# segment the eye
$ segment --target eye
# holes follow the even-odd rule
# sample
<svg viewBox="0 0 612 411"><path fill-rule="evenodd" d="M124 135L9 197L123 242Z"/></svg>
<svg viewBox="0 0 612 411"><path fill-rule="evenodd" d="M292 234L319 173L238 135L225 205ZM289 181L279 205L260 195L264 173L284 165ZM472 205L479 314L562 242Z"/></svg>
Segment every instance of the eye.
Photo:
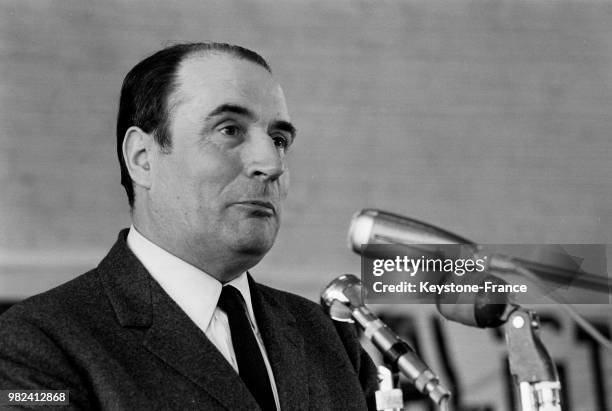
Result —
<svg viewBox="0 0 612 411"><path fill-rule="evenodd" d="M221 128L220 131L223 134L229 136L235 136L240 135L242 132L242 128L236 125L229 125Z"/></svg>
<svg viewBox="0 0 612 411"><path fill-rule="evenodd" d="M275 146L281 148L285 150L289 147L290 142L288 138L283 135L282 135L277 134L272 136Z"/></svg>

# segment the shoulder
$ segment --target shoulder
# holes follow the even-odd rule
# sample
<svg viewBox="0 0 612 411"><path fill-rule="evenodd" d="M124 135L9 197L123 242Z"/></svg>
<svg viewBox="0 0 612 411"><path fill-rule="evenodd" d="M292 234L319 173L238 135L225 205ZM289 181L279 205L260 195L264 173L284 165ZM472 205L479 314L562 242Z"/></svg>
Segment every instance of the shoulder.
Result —
<svg viewBox="0 0 612 411"><path fill-rule="evenodd" d="M95 269L93 270L66 283L48 291L29 298L13 306L0 316L0 363L38 364L38 369L60 369L70 363L64 357L78 338L84 335L92 334L93 330L113 320L105 311L112 315L107 299L102 296Z"/></svg>
<svg viewBox="0 0 612 411"><path fill-rule="evenodd" d="M0 327L8 321L14 321L19 320L44 327L51 327L64 326L70 328L76 325L86 325L100 320L103 313L113 313L108 294L108 285L104 278L104 274L115 272L117 276L136 271L135 264L131 261L124 239L126 234L125 230L119 234L119 238L115 244L97 267L73 279L47 291L28 298L13 306L0 316Z"/></svg>
<svg viewBox="0 0 612 411"><path fill-rule="evenodd" d="M0 316L0 325L7 321L20 319L35 323L45 320L53 319L55 321L61 321L62 318L70 318L76 315L84 313L90 303L94 301L98 302L102 296L100 284L97 273L97 269L92 270L50 290L26 299L16 304L10 308Z"/></svg>

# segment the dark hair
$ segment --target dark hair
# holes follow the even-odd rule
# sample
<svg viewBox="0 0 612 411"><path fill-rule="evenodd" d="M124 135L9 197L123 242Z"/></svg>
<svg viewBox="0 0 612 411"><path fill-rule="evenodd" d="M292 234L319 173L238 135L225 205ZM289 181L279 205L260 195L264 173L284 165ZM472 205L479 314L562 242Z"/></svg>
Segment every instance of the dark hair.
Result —
<svg viewBox="0 0 612 411"><path fill-rule="evenodd" d="M204 43L186 43L169 46L144 59L131 69L125 78L122 86L120 98L116 132L117 140L117 150L121 171L121 183L126 190L130 207L134 205L134 191L132 181L123 157L122 146L126 131L135 125L147 133L153 133L155 140L162 150L170 151L172 143L169 131L170 115L168 107L168 97L175 91L177 84L176 74L180 63L190 55L200 52L219 52L250 61L263 67L271 73L271 70L264 58L255 52L239 46L223 43L208 42Z"/></svg>

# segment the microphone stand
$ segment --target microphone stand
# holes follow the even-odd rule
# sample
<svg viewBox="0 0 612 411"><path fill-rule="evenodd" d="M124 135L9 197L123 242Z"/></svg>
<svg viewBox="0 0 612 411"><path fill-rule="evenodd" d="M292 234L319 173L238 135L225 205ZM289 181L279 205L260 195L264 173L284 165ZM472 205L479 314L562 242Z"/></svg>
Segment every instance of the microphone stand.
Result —
<svg viewBox="0 0 612 411"><path fill-rule="evenodd" d="M539 327L539 320L535 312L515 305L515 310L510 313L506 322L505 334L509 355L510 370L518 386L521 406L521 411L562 411L560 398L561 386L555 365L539 337L537 331Z"/></svg>
<svg viewBox="0 0 612 411"><path fill-rule="evenodd" d="M398 380L397 376L398 370L391 371L388 367L381 365L377 367L378 373L378 389L375 393L375 402L377 411L399 411L403 410L404 403L403 402L403 394L401 389L397 385Z"/></svg>

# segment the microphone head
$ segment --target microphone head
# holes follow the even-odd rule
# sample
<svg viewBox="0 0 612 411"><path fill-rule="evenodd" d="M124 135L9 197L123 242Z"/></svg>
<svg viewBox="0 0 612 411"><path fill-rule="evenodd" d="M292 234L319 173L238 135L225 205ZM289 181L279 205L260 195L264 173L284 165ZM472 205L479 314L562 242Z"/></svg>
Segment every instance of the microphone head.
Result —
<svg viewBox="0 0 612 411"><path fill-rule="evenodd" d="M330 282L323 290L321 296L321 300L324 305L329 306L335 301L337 301L355 308L362 306L364 305L361 293L362 282L357 277L351 274L343 274Z"/></svg>
<svg viewBox="0 0 612 411"><path fill-rule="evenodd" d="M358 253L360 253L362 245L370 243L374 229L375 219L378 214L378 210L368 209L364 209L355 213L352 218L351 221L348 234L348 245L350 249Z"/></svg>
<svg viewBox="0 0 612 411"><path fill-rule="evenodd" d="M372 209L364 209L354 214L349 228L348 241L349 248L361 255L363 245L384 244L400 245L406 249L414 248L419 255L426 254L439 255L439 250L434 247L430 251L427 245L461 244L469 248L474 253L478 252L476 244L464 238L432 225L388 212Z"/></svg>
<svg viewBox="0 0 612 411"><path fill-rule="evenodd" d="M352 310L364 306L362 295L362 283L357 277L351 274L344 274L330 282L324 289L321 294L321 305L326 308L329 314L334 320L346 322L353 322L352 315Z"/></svg>

